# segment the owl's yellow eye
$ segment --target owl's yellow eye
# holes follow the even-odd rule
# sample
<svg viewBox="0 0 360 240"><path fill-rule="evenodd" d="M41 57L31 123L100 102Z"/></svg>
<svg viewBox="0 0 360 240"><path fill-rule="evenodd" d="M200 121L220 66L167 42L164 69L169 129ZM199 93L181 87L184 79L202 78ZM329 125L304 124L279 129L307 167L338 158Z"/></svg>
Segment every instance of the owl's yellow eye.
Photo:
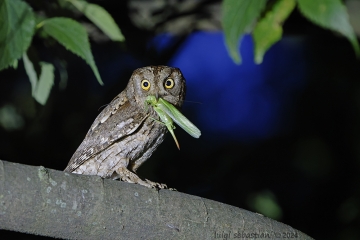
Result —
<svg viewBox="0 0 360 240"><path fill-rule="evenodd" d="M142 89L146 90L147 92L150 88L150 82L147 80L145 79L141 81L141 85Z"/></svg>
<svg viewBox="0 0 360 240"><path fill-rule="evenodd" d="M170 89L174 87L174 83L175 84L173 79L169 78L165 81L165 88Z"/></svg>

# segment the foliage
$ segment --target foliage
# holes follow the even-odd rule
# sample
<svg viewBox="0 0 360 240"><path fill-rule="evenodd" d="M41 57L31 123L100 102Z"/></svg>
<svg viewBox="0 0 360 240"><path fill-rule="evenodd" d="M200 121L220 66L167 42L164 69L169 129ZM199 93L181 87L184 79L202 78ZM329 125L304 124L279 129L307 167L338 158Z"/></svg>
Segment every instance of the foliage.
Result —
<svg viewBox="0 0 360 240"><path fill-rule="evenodd" d="M88 35L84 26L74 19L78 14L85 16L109 38L113 41L125 41L124 37L110 14L103 8L96 4L89 3L84 0L64 0L54 1L50 3L60 10L56 17L49 17L52 13L45 7L36 13L25 0L0 0L0 70L10 67L17 68L18 60L23 59L25 69L32 86L32 95L41 104L45 104L54 83L54 68L52 63L41 63L31 56L35 49L31 43L35 36L39 37L45 44L54 40L71 52L82 58L91 68L101 86L103 83L92 55ZM340 0L276 0L272 1L260 0L224 0L222 6L222 23L225 36L225 41L229 54L235 63L241 63L241 57L238 49L242 36L246 33L251 33L254 41L254 59L257 64L262 63L266 51L274 44L281 39L283 30L282 25L296 8L302 15L315 24L343 35L350 41L357 56L360 56L360 47L348 18L347 9ZM29 52L30 45L33 50ZM43 4L51 4L47 2Z"/></svg>
<svg viewBox="0 0 360 240"><path fill-rule="evenodd" d="M39 62L32 63L26 53L34 36L37 35L47 42L51 37L62 45L68 50L83 58L91 67L99 83L103 84L92 55L87 33L85 28L79 23L71 18L63 17L47 17L46 12L36 13L25 1L19 0L0 0L0 52L2 53L0 57L0 71L11 66L16 68L19 58L23 59L25 69L29 77L32 88L32 96L43 106L46 102L54 82L54 68L51 63ZM85 1L81 0L69 0L60 2L57 7L72 11L79 11L86 16L97 26L111 39L115 41L125 41L120 30L110 15L101 7L95 4L89 4ZM41 70L40 75L36 71L38 66Z"/></svg>
<svg viewBox="0 0 360 240"><path fill-rule="evenodd" d="M266 51L274 44L281 39L282 33L282 26L281 26L295 8L297 6L301 13L310 21L324 28L332 30L341 34L347 38L351 43L357 56L360 57L360 47L353 29L350 25L346 8L340 0L277 0L274 2L269 2L265 8L266 1L262 0L246 1L248 0L223 0L223 27L225 34L226 44L230 55L235 63L241 63L241 58L238 51L239 39L247 32L252 32L252 36L255 44L255 62L259 64L263 61L263 57Z"/></svg>
<svg viewBox="0 0 360 240"><path fill-rule="evenodd" d="M19 0L10 1L8 0L1 0L0 3L0 52L1 52L0 59L0 70L14 64L23 54L27 50L30 45L32 38L34 34L35 26L35 19L34 14L31 8L26 3Z"/></svg>
<svg viewBox="0 0 360 240"><path fill-rule="evenodd" d="M32 88L32 95L40 104L45 105L46 101L48 97L52 86L53 86L54 82L54 75L53 73L54 69L53 65L49 63L41 62L41 73L39 79L38 78L32 62L29 59L25 53L23 56L24 66L29 78Z"/></svg>
<svg viewBox="0 0 360 240"><path fill-rule="evenodd" d="M66 48L77 55L84 59L91 67L96 77L102 86L103 84L92 56L88 39L86 31L82 26L82 25L71 19L67 18L52 18L45 20L38 24L39 27L43 27L44 30L47 34L55 39Z"/></svg>
<svg viewBox="0 0 360 240"><path fill-rule="evenodd" d="M223 5L223 27L226 38L226 42L228 49L230 55L236 63L240 63L241 59L238 50L238 46L239 38L246 32L247 28L250 28L256 18L258 18L261 12L264 8L267 0L258 0L254 1L242 0L224 0Z"/></svg>
<svg viewBox="0 0 360 240"><path fill-rule="evenodd" d="M254 30L253 33L255 44L255 62L260 64L263 60L263 57L266 51L275 43L281 39L282 35L282 28L281 23L286 20L286 19L294 9L296 4L295 0L278 0L274 5L272 9L266 13L266 14L262 19L258 21Z"/></svg>

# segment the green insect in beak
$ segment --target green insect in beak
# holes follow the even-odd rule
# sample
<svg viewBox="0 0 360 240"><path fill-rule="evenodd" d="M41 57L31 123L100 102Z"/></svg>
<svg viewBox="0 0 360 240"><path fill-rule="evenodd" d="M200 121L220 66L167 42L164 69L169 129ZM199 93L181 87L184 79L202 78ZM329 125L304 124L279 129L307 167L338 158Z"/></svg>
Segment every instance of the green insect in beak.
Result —
<svg viewBox="0 0 360 240"><path fill-rule="evenodd" d="M195 138L199 138L202 132L192 123L178 110L172 104L161 98L160 97L157 101L156 97L151 95L146 98L146 103L152 106L159 116L162 123L164 123L173 137L179 150L180 147L175 135L174 131L175 127L173 123L174 122L187 132L189 134Z"/></svg>

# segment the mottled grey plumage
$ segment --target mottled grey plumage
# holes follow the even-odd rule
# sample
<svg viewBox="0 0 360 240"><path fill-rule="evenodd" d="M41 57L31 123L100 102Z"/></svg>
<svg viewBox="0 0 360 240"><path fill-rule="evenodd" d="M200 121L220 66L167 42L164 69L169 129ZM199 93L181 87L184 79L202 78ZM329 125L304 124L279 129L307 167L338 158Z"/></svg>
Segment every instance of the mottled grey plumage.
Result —
<svg viewBox="0 0 360 240"><path fill-rule="evenodd" d="M124 181L136 183L149 187L158 187L162 188L167 185L152 182L148 180L141 180L135 173L138 167L149 158L158 146L163 140L167 130L166 126L162 123L153 119L158 119L158 116L151 107L145 104L145 100L147 96L152 95L163 98L178 108L181 107L185 96L185 80L181 72L178 68L173 68L165 66L150 66L135 70L132 75L126 88L117 96L112 101L97 117L88 132L85 138L72 157L64 171L80 174L91 175L96 175L106 178L120 179ZM166 86L170 78L174 82L173 87ZM148 84L144 84L144 80L147 80Z"/></svg>

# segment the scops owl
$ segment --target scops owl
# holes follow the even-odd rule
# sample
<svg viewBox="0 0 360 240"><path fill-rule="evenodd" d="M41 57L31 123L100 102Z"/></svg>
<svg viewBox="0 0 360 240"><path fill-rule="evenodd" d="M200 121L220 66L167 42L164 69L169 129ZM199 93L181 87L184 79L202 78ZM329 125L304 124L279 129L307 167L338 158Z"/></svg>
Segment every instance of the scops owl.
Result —
<svg viewBox="0 0 360 240"><path fill-rule="evenodd" d="M152 95L164 99L178 108L182 106L185 95L186 87L184 77L179 69L165 66L150 66L137 69L133 73L126 88L112 100L110 104L98 115L84 139L72 157L64 171L78 174L91 175L97 175L105 178L120 179L126 182L135 183L150 187L163 188L167 185L140 179L135 173L139 166L146 161L163 141L167 130L166 126L161 122L156 120L158 117L154 110L145 104L147 96Z"/></svg>

